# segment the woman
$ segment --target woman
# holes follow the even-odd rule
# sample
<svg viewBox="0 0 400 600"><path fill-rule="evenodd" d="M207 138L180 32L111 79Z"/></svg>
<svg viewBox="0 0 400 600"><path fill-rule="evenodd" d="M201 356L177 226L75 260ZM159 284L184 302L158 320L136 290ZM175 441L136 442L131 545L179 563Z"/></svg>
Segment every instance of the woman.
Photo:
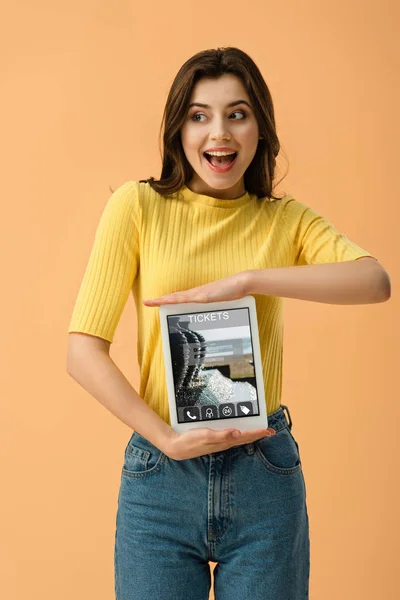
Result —
<svg viewBox="0 0 400 600"><path fill-rule="evenodd" d="M308 598L310 561L309 527L304 479L298 445L293 435L289 408L281 403L283 335L283 297L339 304L383 302L390 297L390 278L375 258L335 229L334 225L291 195L273 196L276 157L280 149L270 92L257 66L248 55L236 48L201 51L186 62L175 77L166 103L163 165L160 180L127 181L113 192L102 214L69 327L68 372L109 410L134 430L125 451L118 502L115 545L115 588L117 600L186 600L207 600L211 584L209 561L217 563L214 572L214 592L216 600L303 600ZM157 306L170 302L209 302L237 299L252 293L256 301L269 428L250 432L216 431L206 427L179 434L171 429ZM141 370L140 393L135 391L109 356L109 348L131 289L135 302L138 320L138 357Z"/></svg>

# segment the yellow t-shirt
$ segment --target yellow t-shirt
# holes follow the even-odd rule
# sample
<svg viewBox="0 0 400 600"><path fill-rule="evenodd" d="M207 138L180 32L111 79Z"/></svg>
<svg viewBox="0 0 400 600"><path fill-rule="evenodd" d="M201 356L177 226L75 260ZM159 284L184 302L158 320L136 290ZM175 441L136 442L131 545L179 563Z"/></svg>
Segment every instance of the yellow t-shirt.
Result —
<svg viewBox="0 0 400 600"><path fill-rule="evenodd" d="M198 194L184 186L169 199L154 191L147 182L126 181L113 192L104 209L97 227L91 252L73 311L68 332L84 332L113 342L114 334L131 290L136 305L138 325L138 339L137 348L141 377L139 394L166 423L170 424L165 372L158 308L144 306L143 300L194 287L249 269L262 269L352 260L371 255L335 229L333 224L313 210L290 195L278 200L257 198L255 194L246 193L237 199L226 200ZM283 343L283 297L253 294L256 302L267 414L278 409L281 402Z"/></svg>

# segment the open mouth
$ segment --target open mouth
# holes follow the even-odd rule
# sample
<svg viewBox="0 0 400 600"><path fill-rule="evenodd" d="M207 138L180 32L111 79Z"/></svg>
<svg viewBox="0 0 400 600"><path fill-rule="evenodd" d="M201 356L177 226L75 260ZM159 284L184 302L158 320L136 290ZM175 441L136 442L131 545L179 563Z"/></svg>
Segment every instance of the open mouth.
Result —
<svg viewBox="0 0 400 600"><path fill-rule="evenodd" d="M206 159L207 159L209 163L216 167L223 167L228 165L234 161L237 156L237 155L236 151L235 153L224 156L218 156L210 155L206 152L202 153Z"/></svg>

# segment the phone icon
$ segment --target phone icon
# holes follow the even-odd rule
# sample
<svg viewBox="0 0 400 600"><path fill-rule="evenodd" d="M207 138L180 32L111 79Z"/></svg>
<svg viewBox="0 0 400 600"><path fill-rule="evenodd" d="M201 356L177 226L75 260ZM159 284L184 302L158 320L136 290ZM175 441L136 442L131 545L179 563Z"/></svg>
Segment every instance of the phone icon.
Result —
<svg viewBox="0 0 400 600"><path fill-rule="evenodd" d="M198 407L187 407L183 412L185 421L194 420L199 420L200 418L200 412Z"/></svg>

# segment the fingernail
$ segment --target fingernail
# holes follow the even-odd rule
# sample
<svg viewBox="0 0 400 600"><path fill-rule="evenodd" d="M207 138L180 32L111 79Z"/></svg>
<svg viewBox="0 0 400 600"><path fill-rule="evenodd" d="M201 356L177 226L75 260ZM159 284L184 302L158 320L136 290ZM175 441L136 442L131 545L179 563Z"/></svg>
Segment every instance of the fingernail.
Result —
<svg viewBox="0 0 400 600"><path fill-rule="evenodd" d="M232 436L236 438L239 437L240 433L238 431L234 431L232 434Z"/></svg>

